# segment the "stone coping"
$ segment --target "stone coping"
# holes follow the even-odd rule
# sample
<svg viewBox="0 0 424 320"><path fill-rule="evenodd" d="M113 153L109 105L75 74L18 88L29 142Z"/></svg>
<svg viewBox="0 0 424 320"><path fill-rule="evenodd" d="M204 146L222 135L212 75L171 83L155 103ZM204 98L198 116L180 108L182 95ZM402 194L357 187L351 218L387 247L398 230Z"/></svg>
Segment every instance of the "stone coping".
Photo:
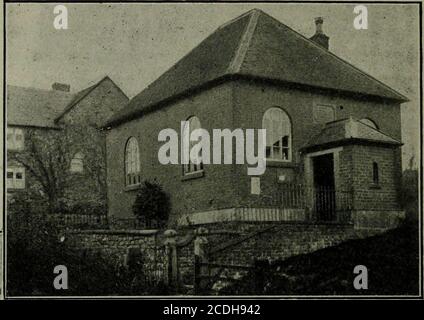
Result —
<svg viewBox="0 0 424 320"><path fill-rule="evenodd" d="M134 230L122 229L110 230L106 229L102 230L103 229L98 229L96 230L77 230L69 231L69 233L74 234L89 234L110 235L131 235L146 236L150 236L155 235L159 233L159 230L155 229L143 230Z"/></svg>

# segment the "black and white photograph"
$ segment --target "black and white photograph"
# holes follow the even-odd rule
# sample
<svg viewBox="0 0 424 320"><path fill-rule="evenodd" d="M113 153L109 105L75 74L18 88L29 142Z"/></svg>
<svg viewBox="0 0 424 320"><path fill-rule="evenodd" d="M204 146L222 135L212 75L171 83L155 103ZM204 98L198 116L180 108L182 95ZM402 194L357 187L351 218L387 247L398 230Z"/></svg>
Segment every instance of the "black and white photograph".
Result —
<svg viewBox="0 0 424 320"><path fill-rule="evenodd" d="M221 297L299 299L369 298L422 299L422 160L421 3L415 2L244 2L101 2L8 2L4 4L3 167L3 220L0 225L2 263L0 296L6 299L95 298L217 298ZM162 315L197 315L208 310L173 309L171 305ZM240 306L237 312L254 315L260 305Z"/></svg>

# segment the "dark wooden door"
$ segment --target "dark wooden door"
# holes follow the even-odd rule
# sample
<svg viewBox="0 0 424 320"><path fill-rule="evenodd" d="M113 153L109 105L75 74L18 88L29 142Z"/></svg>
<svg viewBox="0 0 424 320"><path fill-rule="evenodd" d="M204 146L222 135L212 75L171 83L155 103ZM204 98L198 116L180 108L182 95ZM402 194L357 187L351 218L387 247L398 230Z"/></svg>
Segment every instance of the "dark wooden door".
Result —
<svg viewBox="0 0 424 320"><path fill-rule="evenodd" d="M334 169L334 163L333 154L332 153L319 156L313 158L314 185L315 199L315 210L318 220L325 221L330 221L335 219L335 192Z"/></svg>

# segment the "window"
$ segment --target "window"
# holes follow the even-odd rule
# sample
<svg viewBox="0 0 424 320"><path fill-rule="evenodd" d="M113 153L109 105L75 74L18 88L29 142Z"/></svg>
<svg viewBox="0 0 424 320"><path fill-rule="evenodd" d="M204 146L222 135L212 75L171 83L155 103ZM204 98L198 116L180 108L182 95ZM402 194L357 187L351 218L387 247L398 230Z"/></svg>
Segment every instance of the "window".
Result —
<svg viewBox="0 0 424 320"><path fill-rule="evenodd" d="M10 150L23 150L24 148L24 137L23 130L19 128L7 128L7 149Z"/></svg>
<svg viewBox="0 0 424 320"><path fill-rule="evenodd" d="M289 118L286 112L279 108L273 107L266 111L263 117L263 121L262 126L266 131L266 158L268 159L284 161L291 161L291 123Z"/></svg>
<svg viewBox="0 0 424 320"><path fill-rule="evenodd" d="M375 162L373 162L373 184L378 185L379 183L379 173L378 164Z"/></svg>
<svg viewBox="0 0 424 320"><path fill-rule="evenodd" d="M334 108L330 105L314 105L313 110L313 118L315 123L320 124L324 124L335 120L335 113Z"/></svg>
<svg viewBox="0 0 424 320"><path fill-rule="evenodd" d="M364 118L360 120L360 122L373 128L378 130L378 127L376 123L372 120L368 118Z"/></svg>
<svg viewBox="0 0 424 320"><path fill-rule="evenodd" d="M22 167L11 167L7 168L7 188L10 189L24 189L25 187L25 169Z"/></svg>
<svg viewBox="0 0 424 320"><path fill-rule="evenodd" d="M189 152L188 154L189 158L187 162L185 159L183 163L188 162L188 164L183 164L183 174L187 174L203 170L203 164L201 161L201 153L198 157L196 163L192 162L190 156L190 152L192 148L198 141L186 141L185 137L190 137L191 133L195 130L201 128L200 120L195 116L191 116L187 121L184 127L183 132L182 142L183 146L182 151L183 152L182 156L183 158L186 156L183 151L187 149L185 145L187 142L189 146L188 148Z"/></svg>
<svg viewBox="0 0 424 320"><path fill-rule="evenodd" d="M79 152L75 154L72 160L71 159L70 171L75 173L79 173L83 172L83 154Z"/></svg>
<svg viewBox="0 0 424 320"><path fill-rule="evenodd" d="M141 183L140 169L140 165L139 148L137 139L134 136L128 139L125 150L125 184L128 186L135 185Z"/></svg>

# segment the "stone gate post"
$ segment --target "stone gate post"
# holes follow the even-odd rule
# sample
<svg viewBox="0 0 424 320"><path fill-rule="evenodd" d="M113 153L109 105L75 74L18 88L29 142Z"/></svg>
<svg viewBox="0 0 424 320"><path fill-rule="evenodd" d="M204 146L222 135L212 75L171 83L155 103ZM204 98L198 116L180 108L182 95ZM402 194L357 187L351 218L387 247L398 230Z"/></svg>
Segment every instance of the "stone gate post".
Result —
<svg viewBox="0 0 424 320"><path fill-rule="evenodd" d="M177 243L176 241L177 233L174 229L169 229L164 232L165 240L166 255L167 273L165 281L167 285L172 285L176 288L178 285L178 268Z"/></svg>
<svg viewBox="0 0 424 320"><path fill-rule="evenodd" d="M204 264L208 262L208 241L207 237L208 231L205 227L199 227L195 232L194 248L195 268L194 272L195 276L195 293L198 294L202 292L203 276L209 275L209 270L207 265Z"/></svg>

